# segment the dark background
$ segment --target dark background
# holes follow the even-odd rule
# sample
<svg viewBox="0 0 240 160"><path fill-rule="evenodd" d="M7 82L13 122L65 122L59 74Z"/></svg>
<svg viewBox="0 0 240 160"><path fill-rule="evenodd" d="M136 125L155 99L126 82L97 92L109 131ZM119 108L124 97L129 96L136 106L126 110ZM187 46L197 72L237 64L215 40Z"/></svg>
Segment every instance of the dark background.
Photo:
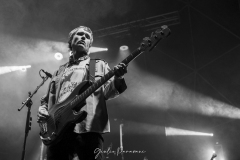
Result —
<svg viewBox="0 0 240 160"><path fill-rule="evenodd" d="M109 51L90 54L94 58L101 58L107 61L111 67L120 62L127 54L119 53L119 47L124 44L129 46L130 53L138 47L143 37L150 36L151 32L162 25L168 25L171 30L171 35L161 41L152 52L143 54L129 64L128 73L125 77L129 89L117 98L107 102L111 127L111 133L104 135L105 141L104 150L111 146L114 152L120 146L119 133L119 125L123 123L123 149L127 151L138 150L146 153L124 153L124 160L141 160L145 159L154 160L205 160L210 159L213 150L218 151L220 160L240 160L239 150L240 144L239 122L240 114L240 76L239 72L240 68L240 3L236 0L120 0L116 1L110 0L60 0L56 1L38 0L0 0L0 67L7 66L29 65L33 66L25 72L18 71L0 75L1 102L0 121L0 160L13 160L21 158L27 109L25 108L20 112L16 111L27 97L27 92L32 91L41 83L41 79L38 75L40 68L52 73L68 59L66 48L68 33L79 25L89 26L94 32L94 47L107 47ZM32 117L33 117L32 128L27 139L26 154L26 160L39 160L40 149L39 128L36 120L40 97L45 93L49 81L33 96ZM165 126L184 130L208 133L214 133L213 137L187 135L183 136L165 136ZM131 29L124 33L109 35L110 27L120 29L126 27ZM147 18L162 15L157 25L146 27L142 26L152 23ZM64 60L56 61L53 56L54 52L64 50ZM122 156L111 154L105 154L110 160L120 160ZM103 30L107 32L104 37L99 37ZM169 13L174 13L175 19L171 20L172 14Z"/></svg>

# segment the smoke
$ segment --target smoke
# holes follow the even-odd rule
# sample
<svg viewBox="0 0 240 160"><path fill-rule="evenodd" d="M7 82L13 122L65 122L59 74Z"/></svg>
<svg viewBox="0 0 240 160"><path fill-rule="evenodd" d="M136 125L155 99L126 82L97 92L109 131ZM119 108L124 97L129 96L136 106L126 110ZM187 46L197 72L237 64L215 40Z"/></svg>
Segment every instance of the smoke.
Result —
<svg viewBox="0 0 240 160"><path fill-rule="evenodd" d="M24 22L23 20L27 13L25 8L24 4L23 4L17 0L12 0L4 1L6 0L1 0L0 3L1 3L0 10L0 26L1 32L2 32L7 29L9 30L14 28L16 29L22 26Z"/></svg>
<svg viewBox="0 0 240 160"><path fill-rule="evenodd" d="M110 15L116 17L120 17L126 14L130 11L131 4L126 0L119 1L107 0L71 0L67 1L63 0L54 1L42 0L0 0L1 5L0 8L0 59L1 65L15 63L17 66L16 62L20 65L19 63L26 65L25 61L33 60L42 60L42 58L49 59L49 57L46 58L47 54L52 51L52 47L48 40L59 41L59 40L65 42L69 31L78 26L91 24L93 28L96 27L102 28L104 26L101 25L102 19Z"/></svg>
<svg viewBox="0 0 240 160"><path fill-rule="evenodd" d="M46 34L61 33L65 31L68 31L80 25L92 24L94 25L89 27L96 27L101 28L107 26L101 25L102 19L110 15L116 17L120 17L126 14L130 11L131 5L127 0L116 1L110 0L71 0L67 1L63 0L54 1L40 0L7 0L0 0L1 5L0 8L0 32L9 32L15 34L34 35L42 36L42 34Z"/></svg>
<svg viewBox="0 0 240 160"><path fill-rule="evenodd" d="M2 35L0 41L0 60L1 66L9 66L26 65L37 64L45 62L54 61L55 61L54 57L54 53L59 52L66 53L68 50L67 45L66 43L50 41L40 39L24 38L15 37L7 35Z"/></svg>

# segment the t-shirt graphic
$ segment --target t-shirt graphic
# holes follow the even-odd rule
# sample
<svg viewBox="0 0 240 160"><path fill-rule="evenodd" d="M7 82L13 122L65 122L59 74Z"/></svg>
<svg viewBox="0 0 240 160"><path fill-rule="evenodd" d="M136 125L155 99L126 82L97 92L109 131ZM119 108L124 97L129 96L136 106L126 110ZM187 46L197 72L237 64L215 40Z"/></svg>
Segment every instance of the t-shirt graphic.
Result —
<svg viewBox="0 0 240 160"><path fill-rule="evenodd" d="M63 81L59 95L58 102L61 102L65 100L72 92L83 80L85 76L86 70L86 68L82 66L78 65L74 65L70 67L65 69L65 70L62 77L62 81Z"/></svg>

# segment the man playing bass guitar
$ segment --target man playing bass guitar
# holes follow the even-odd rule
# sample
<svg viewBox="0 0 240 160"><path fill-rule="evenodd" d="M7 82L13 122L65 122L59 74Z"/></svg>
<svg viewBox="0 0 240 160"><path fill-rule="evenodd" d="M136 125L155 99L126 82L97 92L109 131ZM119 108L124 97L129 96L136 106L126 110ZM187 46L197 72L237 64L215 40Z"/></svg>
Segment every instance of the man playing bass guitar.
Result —
<svg viewBox="0 0 240 160"><path fill-rule="evenodd" d="M100 160L103 158L101 154L96 157L96 153L93 152L98 148L103 150L103 139L102 134L110 132L110 127L106 105L106 100L114 98L126 90L127 87L123 76L127 71L127 66L123 63L114 66L114 76L98 88L85 99L85 103L73 112L74 116L82 112L82 118L69 127L63 129L63 120L58 119L65 116L66 109L70 104L75 103L76 96L73 92L80 94L77 89L79 88L83 82L88 81L93 77L93 81L98 80L111 71L108 63L100 59L96 59L93 66L91 66L89 54L90 54L89 49L91 47L93 40L93 34L89 27L79 26L71 31L69 34L69 48L72 54L70 57L68 62L60 66L58 70L54 72L50 83L46 95L41 98L41 105L38 110L38 123L41 124L52 125L54 122L54 131L62 127L62 138L52 145L50 140L55 137L51 135L60 135L60 132L58 133L53 132L48 136L44 138L44 136L51 128L43 127L42 139L47 145L46 153L47 155L47 160L66 160L70 159L76 154L80 160ZM95 67L94 68L94 77L90 71L91 67ZM76 108L81 104L76 104L75 107ZM70 126L67 123L66 126Z"/></svg>

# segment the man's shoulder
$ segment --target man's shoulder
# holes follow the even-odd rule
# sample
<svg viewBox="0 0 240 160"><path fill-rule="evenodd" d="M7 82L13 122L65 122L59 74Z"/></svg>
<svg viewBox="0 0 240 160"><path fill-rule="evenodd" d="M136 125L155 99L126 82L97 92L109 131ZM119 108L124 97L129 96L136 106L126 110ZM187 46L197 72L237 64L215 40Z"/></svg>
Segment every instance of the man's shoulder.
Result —
<svg viewBox="0 0 240 160"><path fill-rule="evenodd" d="M67 67L68 63L67 61L67 63L60 65L58 69L56 70L55 70L54 74L55 76L59 75L62 71L65 71L63 70Z"/></svg>

